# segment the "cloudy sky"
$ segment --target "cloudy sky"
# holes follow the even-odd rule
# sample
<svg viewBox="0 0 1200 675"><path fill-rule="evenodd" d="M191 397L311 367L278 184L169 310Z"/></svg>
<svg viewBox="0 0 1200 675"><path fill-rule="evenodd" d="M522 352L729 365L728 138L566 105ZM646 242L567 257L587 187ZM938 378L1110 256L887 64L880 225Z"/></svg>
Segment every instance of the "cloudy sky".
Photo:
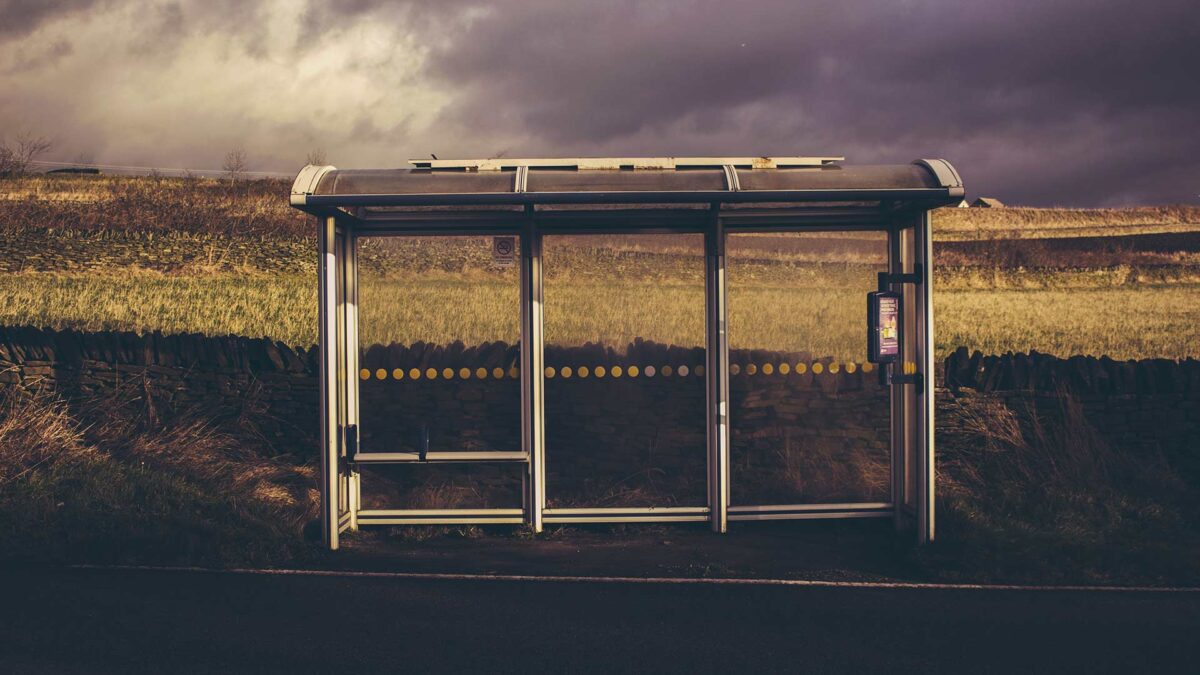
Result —
<svg viewBox="0 0 1200 675"><path fill-rule="evenodd" d="M52 159L166 167L217 168L228 149L243 146L254 170L294 172L312 149L323 148L330 163L350 167L404 166L411 157L636 155L791 154L845 155L849 162L906 162L919 157L945 157L957 165L972 192L1030 205L1197 203L1200 192L1200 13L1195 0L764 0L408 2L377 0L193 0L0 0L0 134L31 132L55 139Z"/></svg>

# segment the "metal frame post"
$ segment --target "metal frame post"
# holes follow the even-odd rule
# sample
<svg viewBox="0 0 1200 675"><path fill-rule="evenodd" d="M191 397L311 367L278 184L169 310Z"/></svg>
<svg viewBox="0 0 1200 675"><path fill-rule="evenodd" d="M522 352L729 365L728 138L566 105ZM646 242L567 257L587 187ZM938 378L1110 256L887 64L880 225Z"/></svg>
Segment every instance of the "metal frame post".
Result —
<svg viewBox="0 0 1200 675"><path fill-rule="evenodd" d="M918 404L916 427L918 443L916 449L918 474L917 533L919 543L932 542L935 537L935 426L934 422L935 400L935 355L932 286L932 228L930 211L923 211L916 224L914 252L919 264L920 282L915 290L917 295L916 310L918 324L917 367L923 377L916 393Z"/></svg>
<svg viewBox="0 0 1200 675"><path fill-rule="evenodd" d="M933 312L931 215L927 210L910 216L894 230L892 271L904 278L902 283L893 283L892 288L902 293L902 310L900 319L901 361L893 366L904 370L892 378L892 409L893 489L897 491L895 519L898 528L914 526L918 543L925 544L935 539L935 354Z"/></svg>
<svg viewBox="0 0 1200 675"><path fill-rule="evenodd" d="M918 483L919 468L916 464L918 448L917 423L919 402L914 381L911 377L916 368L919 341L916 285L908 281L894 283L893 289L901 293L900 334L900 360L891 366L895 370L892 379L891 394L899 417L894 428L898 436L892 440L898 444L897 458L900 463L898 474L900 489L897 501L902 529L917 529L918 513ZM899 270L902 277L916 272L918 258L915 250L916 216L906 215L897 230L899 257Z"/></svg>
<svg viewBox="0 0 1200 675"><path fill-rule="evenodd" d="M343 370L346 390L346 426L355 428L354 440L357 444L358 432L361 428L359 409L359 345L357 235L348 229L343 236L344 245L342 267L344 278L343 285L344 359L345 365ZM347 475L348 505L350 517L350 530L358 531L358 513L361 507L361 485L359 472L354 464L349 463ZM349 456L356 452L357 448L348 448L345 454Z"/></svg>
<svg viewBox="0 0 1200 675"><path fill-rule="evenodd" d="M891 499L893 503L893 522L898 531L905 527L905 494L906 404L903 385L891 383L888 388L890 406L891 490ZM902 231L896 222L888 231L888 271L890 275L902 275L904 271L904 260L902 246ZM898 333L903 341L905 333L905 311L900 311L898 319ZM891 283L886 290L897 292L903 292L903 284ZM890 365L880 363L881 372L885 371ZM902 366L904 360L902 357L899 364ZM901 349L901 357L905 352Z"/></svg>
<svg viewBox="0 0 1200 675"><path fill-rule="evenodd" d="M322 486L321 505L322 536L324 544L331 550L337 550L339 543L339 450L338 388L337 301L337 250L335 246L336 219L331 215L320 220L318 243L319 329L320 383L320 419L322 446L321 453Z"/></svg>
<svg viewBox="0 0 1200 675"><path fill-rule="evenodd" d="M526 213L527 220L521 234L521 337L520 366L522 401L522 433L523 449L528 456L525 502L525 521L535 533L544 529L545 489L545 453L543 376L544 348L544 309L542 259L542 237L530 207Z"/></svg>
<svg viewBox="0 0 1200 675"><path fill-rule="evenodd" d="M713 225L706 233L706 363L708 474L708 500L710 523L714 532L723 533L727 531L730 493L729 474L729 392L728 369L729 348L727 328L726 234L718 213L718 207L713 207Z"/></svg>

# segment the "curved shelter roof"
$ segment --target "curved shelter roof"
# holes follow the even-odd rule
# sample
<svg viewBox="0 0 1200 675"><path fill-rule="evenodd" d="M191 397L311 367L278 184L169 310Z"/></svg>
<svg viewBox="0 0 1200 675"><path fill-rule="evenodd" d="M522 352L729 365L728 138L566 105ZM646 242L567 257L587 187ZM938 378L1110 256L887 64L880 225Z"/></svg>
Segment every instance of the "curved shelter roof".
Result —
<svg viewBox="0 0 1200 675"><path fill-rule="evenodd" d="M620 204L632 208L708 205L733 208L753 204L781 207L819 204L824 208L851 207L893 210L904 207L931 208L960 200L965 191L957 171L946 160L932 159L897 165L843 165L837 157L709 157L691 158L653 157L643 158L507 159L465 160L411 160L412 168L349 170L326 166L305 166L292 187L291 204L308 212L325 213L332 209L349 211L386 207L393 211L405 207L469 209L563 205L593 206L610 209Z"/></svg>

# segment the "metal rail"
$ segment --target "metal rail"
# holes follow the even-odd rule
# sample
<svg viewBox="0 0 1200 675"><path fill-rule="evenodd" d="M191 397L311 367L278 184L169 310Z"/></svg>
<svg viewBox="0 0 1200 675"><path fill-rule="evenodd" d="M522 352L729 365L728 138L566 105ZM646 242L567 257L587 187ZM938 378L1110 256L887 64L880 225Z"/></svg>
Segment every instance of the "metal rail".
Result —
<svg viewBox="0 0 1200 675"><path fill-rule="evenodd" d="M882 189L848 189L701 191L615 191L593 192L519 192L408 194L368 194L292 195L292 205L303 209L317 207L422 206L461 206L564 204L630 204L796 202L826 201L831 202L851 202L888 200L927 201L931 207L947 203L962 196L949 188L886 188Z"/></svg>
<svg viewBox="0 0 1200 675"><path fill-rule="evenodd" d="M362 453L355 455L355 464L437 463L472 462L524 462L529 460L529 454L522 451L438 451L425 453L424 458L419 452L382 452Z"/></svg>

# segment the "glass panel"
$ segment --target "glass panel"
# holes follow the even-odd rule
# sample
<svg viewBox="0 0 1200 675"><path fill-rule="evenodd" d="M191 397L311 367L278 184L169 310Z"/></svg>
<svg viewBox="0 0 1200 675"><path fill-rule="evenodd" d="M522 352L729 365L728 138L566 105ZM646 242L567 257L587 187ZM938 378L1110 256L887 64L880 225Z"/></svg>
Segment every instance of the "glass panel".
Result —
<svg viewBox="0 0 1200 675"><path fill-rule="evenodd" d="M544 238L545 406L548 507L704 506L706 502L706 460L704 358L704 256L702 235L551 235Z"/></svg>
<svg viewBox="0 0 1200 675"><path fill-rule="evenodd" d="M877 288L877 273L887 269L887 235L881 232L809 232L778 234L730 234L727 243L729 313L731 424L731 505L774 505L888 501L890 490L890 408L887 388L880 385L874 367L866 362L866 294Z"/></svg>
<svg viewBox="0 0 1200 675"><path fill-rule="evenodd" d="M362 509L451 509L522 508L522 480L526 467L524 463L473 462L465 464L412 464L361 466L362 480Z"/></svg>
<svg viewBox="0 0 1200 675"><path fill-rule="evenodd" d="M325 174L317 186L316 195L348 194L434 194L457 193L497 193L512 192L514 184L514 171L486 171L482 172L450 171L435 171L416 169L398 169L394 170L336 170Z"/></svg>
<svg viewBox="0 0 1200 675"><path fill-rule="evenodd" d="M348 417L348 384L346 374L347 352L351 347L346 340L346 262L344 254L345 248L345 235L339 233L335 234L333 249L336 253L334 272L335 324L336 328L335 343L335 359L338 364L336 371L336 415L339 425L345 424ZM349 475L341 470L341 463L345 461L346 450L343 446L340 451L338 473L339 477L337 492L338 502L337 511L339 515L349 511Z"/></svg>
<svg viewBox="0 0 1200 675"><path fill-rule="evenodd" d="M492 237L358 237L357 248L359 267L360 452L520 452L520 388L517 366L519 326L519 250L514 252L513 265L503 266L494 261Z"/></svg>
<svg viewBox="0 0 1200 675"><path fill-rule="evenodd" d="M913 387L904 387L905 444L902 464L904 487L903 504L917 509L919 493L918 481L920 475L919 458L916 449L922 446L919 425L914 423L918 408L918 400ZM893 367L900 369L915 369L918 352L917 348L919 336L915 321L903 322L904 337L901 363ZM899 233L902 267L902 271L908 274L915 271L914 263L917 256L916 229L909 227ZM915 316L917 307L916 298L917 290L912 284L903 284L903 312L906 317Z"/></svg>

